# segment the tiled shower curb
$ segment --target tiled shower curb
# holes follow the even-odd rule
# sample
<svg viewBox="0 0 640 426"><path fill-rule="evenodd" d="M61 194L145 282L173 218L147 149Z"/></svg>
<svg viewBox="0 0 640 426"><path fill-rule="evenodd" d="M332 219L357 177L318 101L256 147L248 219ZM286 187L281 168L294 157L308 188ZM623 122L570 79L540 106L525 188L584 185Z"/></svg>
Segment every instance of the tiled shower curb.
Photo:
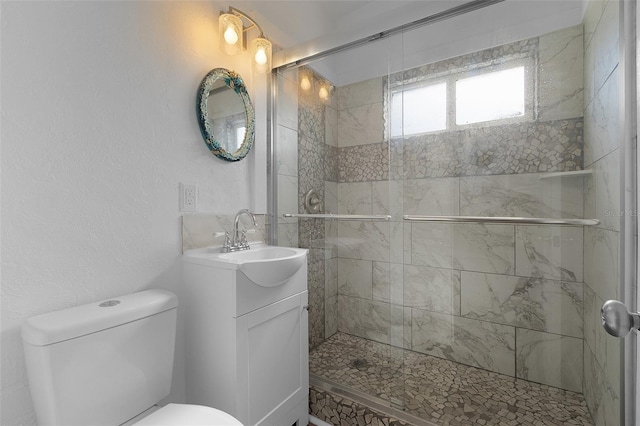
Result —
<svg viewBox="0 0 640 426"><path fill-rule="evenodd" d="M334 426L437 426L432 423L417 418L390 407L385 407L379 402L371 400L365 396L361 396L316 378L312 374L310 387L309 410L310 414Z"/></svg>

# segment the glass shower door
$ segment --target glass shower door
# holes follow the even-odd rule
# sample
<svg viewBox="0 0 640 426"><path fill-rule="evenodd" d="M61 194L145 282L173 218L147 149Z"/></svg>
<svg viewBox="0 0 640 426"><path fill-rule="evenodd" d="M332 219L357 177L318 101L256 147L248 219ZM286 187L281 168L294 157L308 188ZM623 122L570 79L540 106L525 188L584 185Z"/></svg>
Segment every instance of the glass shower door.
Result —
<svg viewBox="0 0 640 426"><path fill-rule="evenodd" d="M349 61L352 53L344 52L278 74L275 137L277 158L278 244L309 248L310 352L310 374L330 388L339 388L353 396L400 409L404 407L403 350L404 341L403 274L403 225L394 182L390 181L391 156L385 118L383 96L392 52L401 58L400 39L382 40L375 46L378 75L332 75L332 63ZM305 207L304 200L315 200L313 206Z"/></svg>
<svg viewBox="0 0 640 426"><path fill-rule="evenodd" d="M617 37L621 2L588 1L584 19L572 26L549 24L538 1L506 2L328 56L279 73L275 131L278 217L278 244L309 248L310 338L312 383L322 382L371 404L436 424L503 420L520 424L576 422L583 424L620 424L623 387L621 374L622 342L606 335L600 325L600 308L605 300L622 298L619 269L624 237L620 219L625 215L619 185L624 155L618 131L620 93L624 93ZM544 32L532 24L526 38L514 40L495 20L503 8L547 22ZM312 189L322 203L318 212L307 213L302 202ZM482 25L488 26L480 36L468 36ZM569 2L545 2L548 7Z"/></svg>
<svg viewBox="0 0 640 426"><path fill-rule="evenodd" d="M599 319L602 302L619 294L618 254L621 204L619 193L621 151L618 142L618 75L617 38L608 37L618 29L618 2L590 2L584 23L513 42L497 43L500 37L488 28L487 47L431 62L421 63L418 40L430 40L447 31L444 24L418 28L404 34L405 71L390 75L388 100L391 110L392 140L401 152L403 212L405 220L405 308L410 310L407 332L411 340L405 361L405 377L425 377L405 384L406 404L414 414L437 423L449 419L468 421L498 419L522 423L577 421L587 424L619 424L621 391L620 362L621 343L603 333ZM463 20L491 21L492 7L448 21L446 25L464 29ZM432 385L428 370L438 370L436 387ZM402 109L402 122L394 124L395 109ZM534 2L522 2L520 8L533 7Z"/></svg>

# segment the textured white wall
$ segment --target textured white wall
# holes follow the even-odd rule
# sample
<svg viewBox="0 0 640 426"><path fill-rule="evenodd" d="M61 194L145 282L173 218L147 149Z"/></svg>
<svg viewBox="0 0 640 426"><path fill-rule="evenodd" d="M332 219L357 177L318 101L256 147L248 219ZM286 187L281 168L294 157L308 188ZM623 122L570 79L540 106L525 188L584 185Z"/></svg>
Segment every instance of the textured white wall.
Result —
<svg viewBox="0 0 640 426"><path fill-rule="evenodd" d="M25 373L19 328L25 318L45 312L148 288L165 288L180 294L181 229L178 208L178 182L191 182L199 185L199 211L227 213L246 207L265 212L265 127L259 125L255 149L246 160L232 164L213 158L201 139L195 115L195 96L199 82L210 68L224 67L236 70L245 77L259 117L265 117L265 85L261 78L251 76L248 53L231 59L217 49L217 21L220 5L212 2L1 2L1 190L2 292L0 425L35 424ZM184 386L182 336L179 328L177 359L172 400L182 400Z"/></svg>

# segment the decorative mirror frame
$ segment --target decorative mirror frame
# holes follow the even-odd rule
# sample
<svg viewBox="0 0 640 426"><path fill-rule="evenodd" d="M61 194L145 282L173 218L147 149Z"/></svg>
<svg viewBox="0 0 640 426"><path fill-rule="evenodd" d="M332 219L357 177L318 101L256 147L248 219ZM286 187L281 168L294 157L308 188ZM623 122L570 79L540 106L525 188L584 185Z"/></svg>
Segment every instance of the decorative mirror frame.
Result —
<svg viewBox="0 0 640 426"><path fill-rule="evenodd" d="M214 68L203 79L198 89L196 106L199 126L204 140L211 153L221 159L232 162L241 160L248 154L254 142L255 120L254 109L241 76L235 72L224 68ZM207 107L209 95L215 82L222 78L226 86L234 90L237 95L240 96L244 106L246 130L243 142L238 150L232 153L225 150L215 138L208 117Z"/></svg>

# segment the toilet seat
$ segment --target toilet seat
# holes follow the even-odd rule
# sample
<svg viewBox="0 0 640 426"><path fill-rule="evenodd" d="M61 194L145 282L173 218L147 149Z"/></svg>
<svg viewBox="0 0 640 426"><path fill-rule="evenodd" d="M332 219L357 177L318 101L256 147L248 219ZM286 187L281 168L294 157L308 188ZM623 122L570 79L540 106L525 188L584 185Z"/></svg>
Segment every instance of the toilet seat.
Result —
<svg viewBox="0 0 640 426"><path fill-rule="evenodd" d="M138 426L243 426L242 423L229 414L217 409L210 407L198 405L184 404L176 404L170 403L137 422L133 425Z"/></svg>

